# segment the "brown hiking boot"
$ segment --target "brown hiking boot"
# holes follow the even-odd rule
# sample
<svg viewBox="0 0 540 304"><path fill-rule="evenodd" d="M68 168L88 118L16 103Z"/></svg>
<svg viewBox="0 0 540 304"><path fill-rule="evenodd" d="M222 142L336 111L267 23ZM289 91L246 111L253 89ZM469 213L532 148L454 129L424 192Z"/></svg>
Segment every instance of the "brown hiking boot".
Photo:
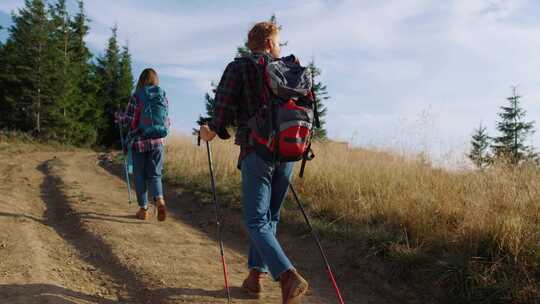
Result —
<svg viewBox="0 0 540 304"><path fill-rule="evenodd" d="M142 220L147 220L148 218L148 210L143 208L140 208L136 214L136 218Z"/></svg>
<svg viewBox="0 0 540 304"><path fill-rule="evenodd" d="M158 213L157 217L158 221L165 221L166 217L166 207L165 202L163 198L158 198L156 201Z"/></svg>
<svg viewBox="0 0 540 304"><path fill-rule="evenodd" d="M255 269L251 269L247 278L243 281L242 288L243 288L248 291L251 295L255 296L258 298L260 298L262 290L262 279L264 279L266 275L267 274L259 271L260 270Z"/></svg>
<svg viewBox="0 0 540 304"><path fill-rule="evenodd" d="M280 284L282 292L282 298L283 304L297 304L301 303L301 299L308 289L308 283L296 270L292 269L287 271L280 276Z"/></svg>

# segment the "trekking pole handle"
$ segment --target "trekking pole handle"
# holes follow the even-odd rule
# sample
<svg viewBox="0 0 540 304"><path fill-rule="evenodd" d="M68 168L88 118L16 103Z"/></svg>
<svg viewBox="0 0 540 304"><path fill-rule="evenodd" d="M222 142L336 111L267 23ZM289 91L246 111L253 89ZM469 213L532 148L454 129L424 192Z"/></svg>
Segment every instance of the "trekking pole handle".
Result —
<svg viewBox="0 0 540 304"><path fill-rule="evenodd" d="M301 166L299 174L300 179L301 178L303 178L304 174L305 167L307 160L305 156L304 156L302 160Z"/></svg>

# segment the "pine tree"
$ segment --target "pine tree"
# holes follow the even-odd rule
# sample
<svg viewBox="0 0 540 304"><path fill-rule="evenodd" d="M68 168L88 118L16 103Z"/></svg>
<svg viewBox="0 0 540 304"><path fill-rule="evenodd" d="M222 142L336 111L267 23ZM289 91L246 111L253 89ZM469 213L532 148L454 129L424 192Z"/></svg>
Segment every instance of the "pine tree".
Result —
<svg viewBox="0 0 540 304"><path fill-rule="evenodd" d="M213 117L215 105L215 94L217 89L217 85L213 82L211 83L212 89L212 95L208 93L205 94L205 101L206 115L209 117Z"/></svg>
<svg viewBox="0 0 540 304"><path fill-rule="evenodd" d="M76 144L83 145L92 145L97 141L98 130L97 126L101 125L102 115L102 111L96 100L97 89L98 89L91 62L92 57L91 53L86 45L85 38L89 32L88 19L85 12L83 0L78 2L78 11L70 23L70 30L69 45L71 56L71 66L70 73L74 86L70 111L72 117L70 130L72 130L71 141Z"/></svg>
<svg viewBox="0 0 540 304"><path fill-rule="evenodd" d="M112 28L112 35L109 40L107 49L104 55L97 59L96 74L99 87L97 95L103 114L104 119L99 129L99 141L101 145L110 146L117 141L117 130L114 121L114 113L120 109L126 103L121 101L125 94L122 87L121 72L121 59L122 55L117 40L117 27Z"/></svg>
<svg viewBox="0 0 540 304"><path fill-rule="evenodd" d="M491 160L491 157L489 153L490 142L490 138L487 132L487 128L481 124L478 128L474 130L472 137L471 144L471 152L467 155L475 165L479 168L483 168L488 165Z"/></svg>
<svg viewBox="0 0 540 304"><path fill-rule="evenodd" d="M493 138L494 143L492 147L495 157L506 160L515 165L530 157L534 157L534 148L525 144L527 137L534 133L534 121L529 122L525 122L526 111L521 108L520 101L522 97L517 94L516 88L514 88L512 96L507 99L510 105L501 107L501 112L498 114L501 120L497 124L497 129L500 133L500 136Z"/></svg>
<svg viewBox="0 0 540 304"><path fill-rule="evenodd" d="M128 46L127 45L122 48L122 52L120 56L120 73L119 75L120 79L119 84L120 82L119 94L120 92L120 100L116 101L121 105L126 103L133 90L133 86L134 82L132 71L132 61Z"/></svg>
<svg viewBox="0 0 540 304"><path fill-rule="evenodd" d="M5 104L2 110L6 112L8 117L5 123L9 128L25 131L32 131L38 134L42 134L44 121L47 121L47 111L52 102L47 89L48 76L50 71L46 61L49 36L49 22L44 1L40 0L25 0L25 6L12 15L13 24L9 29L9 36L4 47L5 67L2 79L5 87L10 87L9 91L5 91Z"/></svg>
<svg viewBox="0 0 540 304"><path fill-rule="evenodd" d="M323 140L327 138L327 132L325 127L326 123L325 119L324 119L327 113L327 109L325 105L326 101L330 98L327 90L327 86L323 84L320 80L318 82L317 77L321 76L321 70L316 66L314 61L311 61L308 66L311 71L313 79L313 89L316 99L317 109L318 117L319 115L320 128L316 128L314 131L314 139Z"/></svg>
<svg viewBox="0 0 540 304"><path fill-rule="evenodd" d="M211 83L212 89L212 96L210 93L206 93L204 99L205 97L205 100L206 116L199 115L199 117L197 121L196 122L199 126L204 124L208 122L209 121L211 117L213 117L215 105L215 97L214 99L215 93L217 88L216 84L213 82ZM192 131L193 135L198 135L199 129L195 127Z"/></svg>
<svg viewBox="0 0 540 304"><path fill-rule="evenodd" d="M71 142L72 123L75 119L70 112L71 104L73 100L75 85L71 73L70 31L70 19L65 0L58 0L55 5L49 5L50 24L48 48L46 61L49 72L47 82L47 88L50 92L51 99L51 104L48 113L47 129L50 137L66 142Z"/></svg>

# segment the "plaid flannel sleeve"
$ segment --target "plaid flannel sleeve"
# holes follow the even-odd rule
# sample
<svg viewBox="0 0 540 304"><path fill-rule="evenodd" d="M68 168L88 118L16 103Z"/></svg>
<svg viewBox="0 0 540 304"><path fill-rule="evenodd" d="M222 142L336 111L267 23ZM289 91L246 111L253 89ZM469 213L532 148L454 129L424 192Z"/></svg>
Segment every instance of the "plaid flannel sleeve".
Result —
<svg viewBox="0 0 540 304"><path fill-rule="evenodd" d="M122 117L120 118L120 122L122 126L123 127L127 127L131 125L133 120L135 119L135 113L137 105L137 104L136 100L134 96L131 96Z"/></svg>
<svg viewBox="0 0 540 304"><path fill-rule="evenodd" d="M210 129L217 133L220 138L225 139L230 137L225 128L234 121L238 104L238 97L241 90L241 74L236 62L231 62L226 68L216 90L213 116L211 120L208 124Z"/></svg>

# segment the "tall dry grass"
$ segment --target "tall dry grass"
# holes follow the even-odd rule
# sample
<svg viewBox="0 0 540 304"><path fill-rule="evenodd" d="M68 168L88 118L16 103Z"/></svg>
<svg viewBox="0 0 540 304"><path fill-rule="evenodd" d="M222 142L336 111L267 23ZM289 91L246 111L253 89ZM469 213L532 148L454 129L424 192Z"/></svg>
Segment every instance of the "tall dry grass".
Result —
<svg viewBox="0 0 540 304"><path fill-rule="evenodd" d="M305 179L295 178L294 182L305 201L309 204L310 211L330 229L342 231L346 238L368 241L377 248L377 253L395 263L412 265L411 271L426 270L428 277L448 289L450 294L460 301L493 303L510 301L526 303L540 298L540 169L533 166L514 168L501 165L482 171L467 170L452 172L432 167L423 160L411 159L385 152L350 148L346 145L330 142L315 144L316 158L308 164ZM193 138L177 137L168 142L166 179L208 190L208 166L204 146L197 147ZM212 142L217 183L223 193L229 193L234 199L239 197L240 176L236 167L239 148L230 143L217 141Z"/></svg>

